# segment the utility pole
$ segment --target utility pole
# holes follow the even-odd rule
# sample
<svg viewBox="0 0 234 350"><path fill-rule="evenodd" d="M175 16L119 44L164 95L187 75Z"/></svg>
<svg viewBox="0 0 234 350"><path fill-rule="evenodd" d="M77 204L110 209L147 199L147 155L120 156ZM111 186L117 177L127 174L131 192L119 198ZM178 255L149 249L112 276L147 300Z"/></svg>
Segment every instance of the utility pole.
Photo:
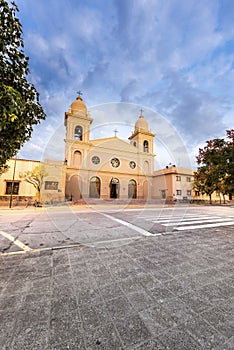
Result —
<svg viewBox="0 0 234 350"><path fill-rule="evenodd" d="M16 155L14 162L13 174L11 188L11 192L10 199L9 208L12 208L13 190L14 186L15 173L16 165L17 156Z"/></svg>

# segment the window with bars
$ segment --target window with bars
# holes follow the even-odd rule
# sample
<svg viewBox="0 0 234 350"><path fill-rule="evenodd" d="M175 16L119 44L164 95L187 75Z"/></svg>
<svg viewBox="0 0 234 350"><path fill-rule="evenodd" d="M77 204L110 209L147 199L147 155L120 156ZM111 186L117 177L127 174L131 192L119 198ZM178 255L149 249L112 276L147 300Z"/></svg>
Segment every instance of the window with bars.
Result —
<svg viewBox="0 0 234 350"><path fill-rule="evenodd" d="M5 194L9 194L18 195L19 191L19 181L15 182L16 181L7 181L6 184L6 190Z"/></svg>
<svg viewBox="0 0 234 350"><path fill-rule="evenodd" d="M45 181L45 190L58 190L58 182L52 181Z"/></svg>

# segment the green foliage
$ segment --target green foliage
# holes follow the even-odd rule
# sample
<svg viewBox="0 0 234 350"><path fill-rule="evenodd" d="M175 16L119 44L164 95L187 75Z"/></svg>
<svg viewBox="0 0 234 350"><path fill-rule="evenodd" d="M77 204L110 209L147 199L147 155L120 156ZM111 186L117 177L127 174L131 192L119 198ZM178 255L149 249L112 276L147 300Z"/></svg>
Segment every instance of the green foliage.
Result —
<svg viewBox="0 0 234 350"><path fill-rule="evenodd" d="M28 57L25 56L23 49L24 45L22 37L22 28L18 18L15 16L18 9L13 1L10 6L6 0L0 0L0 17L1 21L0 36L0 114L1 118L0 123L0 170L4 168L6 161L10 158L14 156L24 143L30 139L33 130L33 126L39 123L46 117L42 107L39 102L39 95L34 86L27 81L27 76L29 72L28 63Z"/></svg>
<svg viewBox="0 0 234 350"><path fill-rule="evenodd" d="M194 189L210 196L210 201L213 192L216 191L223 194L223 196L228 193L230 197L234 194L234 130L232 129L226 131L227 135L227 139L217 139L211 140L206 142L207 145L203 149L199 148L199 154L197 157L197 162L200 166L195 174L194 181Z"/></svg>
<svg viewBox="0 0 234 350"><path fill-rule="evenodd" d="M40 202L41 197L40 199L41 190L43 183L44 177L48 175L47 174L44 168L44 166L40 165L38 166L37 166L31 171L26 171L21 177L27 182L33 185L36 190L37 190L38 196L38 201Z"/></svg>

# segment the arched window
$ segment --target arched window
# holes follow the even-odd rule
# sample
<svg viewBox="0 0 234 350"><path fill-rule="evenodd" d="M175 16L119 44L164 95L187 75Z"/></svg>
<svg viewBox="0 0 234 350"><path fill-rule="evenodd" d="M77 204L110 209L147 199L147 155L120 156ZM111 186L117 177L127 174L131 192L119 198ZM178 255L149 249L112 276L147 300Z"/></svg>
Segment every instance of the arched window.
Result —
<svg viewBox="0 0 234 350"><path fill-rule="evenodd" d="M74 138L74 139L82 141L83 135L83 130L82 126L78 125L75 127Z"/></svg>
<svg viewBox="0 0 234 350"><path fill-rule="evenodd" d="M137 184L135 180L134 179L130 179L132 180L129 180L128 187L128 198L137 198Z"/></svg>
<svg viewBox="0 0 234 350"><path fill-rule="evenodd" d="M149 144L147 140L145 140L143 144L143 148L144 152L147 152L148 154L149 150Z"/></svg>
<svg viewBox="0 0 234 350"><path fill-rule="evenodd" d="M100 178L98 177L92 177L90 180L89 193L89 197L92 198L100 198L100 191L101 185Z"/></svg>
<svg viewBox="0 0 234 350"><path fill-rule="evenodd" d="M137 146L137 142L135 140L133 143L134 148L135 147Z"/></svg>
<svg viewBox="0 0 234 350"><path fill-rule="evenodd" d="M82 162L82 155L80 151L76 150L73 154L73 158L72 165L77 168L79 168Z"/></svg>

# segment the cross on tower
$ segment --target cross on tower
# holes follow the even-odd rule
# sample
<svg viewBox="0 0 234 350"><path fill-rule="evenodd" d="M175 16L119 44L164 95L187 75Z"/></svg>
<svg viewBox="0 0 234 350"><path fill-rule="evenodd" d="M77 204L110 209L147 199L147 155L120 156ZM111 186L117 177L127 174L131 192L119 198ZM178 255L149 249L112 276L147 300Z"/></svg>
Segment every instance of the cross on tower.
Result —
<svg viewBox="0 0 234 350"><path fill-rule="evenodd" d="M78 96L84 95L83 94L80 90L76 93L78 93Z"/></svg>
<svg viewBox="0 0 234 350"><path fill-rule="evenodd" d="M142 116L143 109L141 107L140 111Z"/></svg>
<svg viewBox="0 0 234 350"><path fill-rule="evenodd" d="M114 130L113 130L115 134L115 138L117 136L118 130L116 129Z"/></svg>

